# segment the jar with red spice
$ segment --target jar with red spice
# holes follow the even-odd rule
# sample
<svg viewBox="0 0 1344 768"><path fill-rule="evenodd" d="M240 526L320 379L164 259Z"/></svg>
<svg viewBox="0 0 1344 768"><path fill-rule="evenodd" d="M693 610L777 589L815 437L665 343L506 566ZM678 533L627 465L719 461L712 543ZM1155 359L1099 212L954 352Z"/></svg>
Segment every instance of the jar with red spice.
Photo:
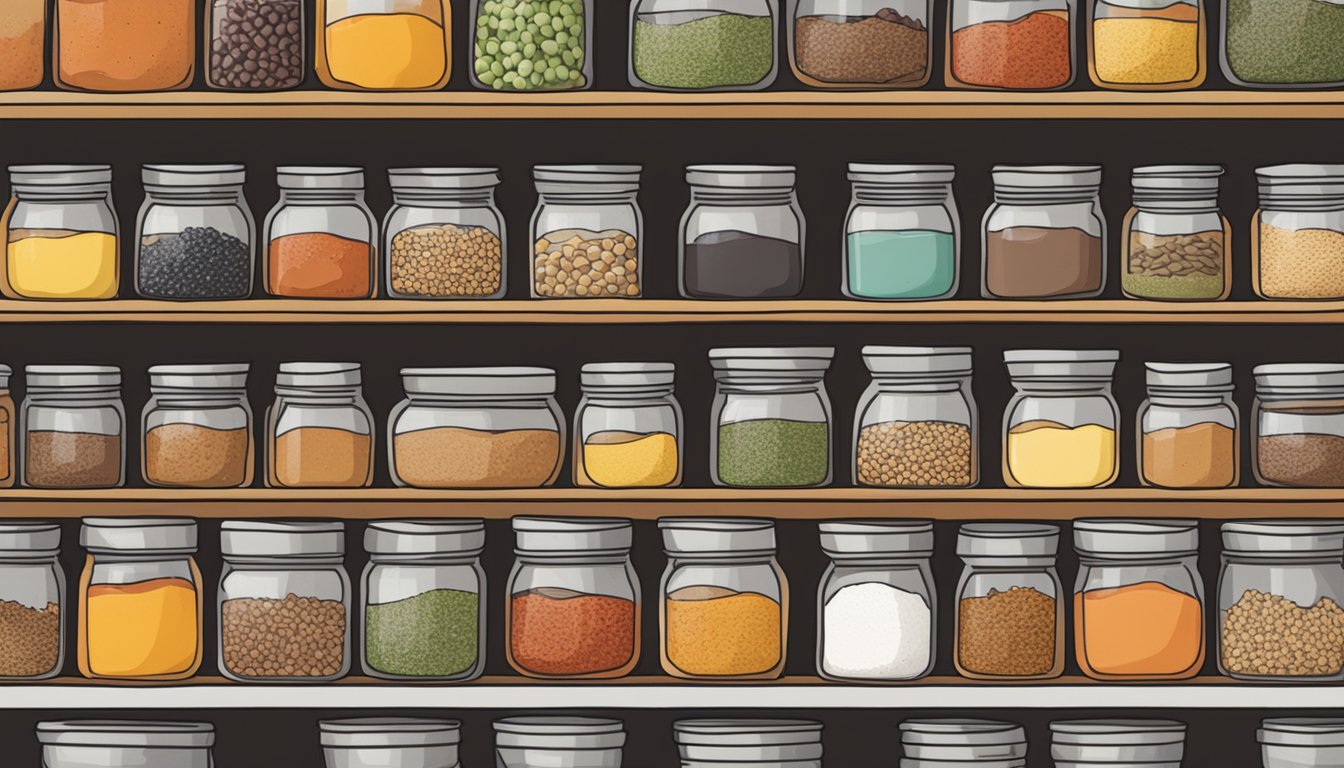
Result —
<svg viewBox="0 0 1344 768"><path fill-rule="evenodd" d="M265 243L264 287L271 296L293 298L350 299L370 298L374 295L377 224L364 199L364 173L362 168L282 166L276 169L281 199L268 215L265 224Z"/></svg>
<svg viewBox="0 0 1344 768"><path fill-rule="evenodd" d="M950 0L948 54L946 58L946 85L959 88L1032 91L1064 89L1074 82L1075 35L1073 29L1077 0Z"/></svg>
<svg viewBox="0 0 1344 768"><path fill-rule="evenodd" d="M507 586L508 602L505 613L508 664L525 676L541 678L613 678L627 675L637 663L640 649L640 584L629 558L632 537L632 522L623 519L520 517L513 519L517 557Z"/></svg>

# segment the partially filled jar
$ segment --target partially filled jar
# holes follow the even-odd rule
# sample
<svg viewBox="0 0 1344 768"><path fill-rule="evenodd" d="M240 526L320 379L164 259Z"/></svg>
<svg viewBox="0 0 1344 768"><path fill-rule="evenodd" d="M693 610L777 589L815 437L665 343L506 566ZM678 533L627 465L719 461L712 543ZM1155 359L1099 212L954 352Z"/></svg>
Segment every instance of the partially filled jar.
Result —
<svg viewBox="0 0 1344 768"><path fill-rule="evenodd" d="M22 434L22 485L31 488L73 489L114 488L125 484L126 415L121 396L121 370L110 366L34 365L25 367L27 390L20 412L20 430Z"/></svg>
<svg viewBox="0 0 1344 768"><path fill-rule="evenodd" d="M53 677L60 673L65 656L66 580L59 558L61 531L59 523L27 522L0 523L0 680L38 680Z"/></svg>
<svg viewBox="0 0 1344 768"><path fill-rule="evenodd" d="M531 296L550 298L620 298L642 295L642 263L640 247L642 214L637 202L641 165L554 165L534 167L533 176L539 199L531 221L533 249Z"/></svg>
<svg viewBox="0 0 1344 768"><path fill-rule="evenodd" d="M680 287L683 297L700 299L786 298L802 292L804 272L805 222L795 194L796 166L707 165L687 167L686 177L691 193L690 205L681 219L680 260Z"/></svg>
<svg viewBox="0 0 1344 768"><path fill-rule="evenodd" d="M362 394L360 365L356 363L281 363L276 382L276 398L266 415L267 487L352 488L368 487L372 484L374 455L373 416Z"/></svg>
<svg viewBox="0 0 1344 768"><path fill-rule="evenodd" d="M833 478L832 455L833 436L831 406L823 379L834 355L834 347L804 348L711 348L709 358L717 387L711 413L710 469L712 483L720 486L770 488L824 486Z"/></svg>
<svg viewBox="0 0 1344 768"><path fill-rule="evenodd" d="M1294 768L1313 767L1322 768L1344 765L1344 719L1338 718L1285 717L1263 719L1257 732L1257 739L1265 768Z"/></svg>
<svg viewBox="0 0 1344 768"><path fill-rule="evenodd" d="M1251 462L1256 481L1268 486L1311 488L1344 488L1344 365L1313 363L1263 364L1255 368L1256 394L1252 412Z"/></svg>
<svg viewBox="0 0 1344 768"><path fill-rule="evenodd" d="M632 86L667 91L760 90L773 83L778 69L777 34L780 0L635 0L630 6L629 51L629 81Z"/></svg>
<svg viewBox="0 0 1344 768"><path fill-rule="evenodd" d="M375 294L377 224L364 199L364 173L361 168L341 167L283 166L276 169L281 198L266 217L264 241L266 245L263 271L266 292L277 297L300 298L351 299L370 298Z"/></svg>
<svg viewBox="0 0 1344 768"><path fill-rule="evenodd" d="M0 364L0 488L9 488L15 486L17 474L16 470L18 453L16 439L16 433L18 428L17 413L10 389L12 370L8 365Z"/></svg>
<svg viewBox="0 0 1344 768"><path fill-rule="evenodd" d="M452 67L451 0L318 0L316 18L321 29L316 41L316 70L321 83L329 88L346 90L391 91L439 90L448 83Z"/></svg>
<svg viewBox="0 0 1344 768"><path fill-rule="evenodd" d="M1207 60L1206 54L1208 21L1203 0L1089 0L1088 54L1089 73L1093 84L1103 88L1137 91L1164 91L1198 88L1205 79Z"/></svg>
<svg viewBox="0 0 1344 768"><path fill-rule="evenodd" d="M952 165L893 165L850 163L848 176L852 189L852 199L846 215L842 291L849 298L895 301L939 299L955 296L959 285L960 224L952 187L955 169Z"/></svg>
<svg viewBox="0 0 1344 768"><path fill-rule="evenodd" d="M1075 80L1074 60L1076 0L949 0L949 29L945 76L948 87L1026 91L1063 89Z"/></svg>
<svg viewBox="0 0 1344 768"><path fill-rule="evenodd" d="M547 3L510 0L472 0L471 16L475 21L473 34L474 62L471 74L472 84L479 88L507 91L554 90L577 90L590 88L593 76L592 49L594 0L553 0Z"/></svg>
<svg viewBox="0 0 1344 768"><path fill-rule="evenodd" d="M872 381L860 399L855 415L853 479L856 485L906 488L971 487L979 483L978 432L978 412L971 389L972 351L970 347L897 347L865 346L862 351L864 363L872 375Z"/></svg>
<svg viewBox="0 0 1344 768"><path fill-rule="evenodd" d="M460 766L459 753L461 722L456 720L400 717L366 717L324 720L318 721L325 768L374 768L378 766L419 766L423 768L456 768Z"/></svg>
<svg viewBox="0 0 1344 768"><path fill-rule="evenodd" d="M364 547L370 558L361 578L362 623L361 664L366 675L386 679L457 681L475 678L484 670L486 629L486 576L479 559L485 544L485 525L481 519L371 522L365 530Z"/></svg>
<svg viewBox="0 0 1344 768"><path fill-rule="evenodd" d="M1052 524L970 523L960 526L956 553L966 563L956 590L957 609L954 651L955 668L963 676L976 679L1039 679L1059 677L1064 667L1064 610L1062 588L1056 568L1059 528Z"/></svg>
<svg viewBox="0 0 1344 768"><path fill-rule="evenodd" d="M306 75L304 0L210 0L206 10L208 16L206 70L206 82L212 89L253 92L282 90L298 87Z"/></svg>
<svg viewBox="0 0 1344 768"><path fill-rule="evenodd" d="M179 680L194 676L202 661L203 583L194 556L197 549L197 523L187 518L84 518L79 541L88 554L79 582L77 651L79 672L86 677L135 680Z"/></svg>
<svg viewBox="0 0 1344 768"><path fill-rule="evenodd" d="M994 201L983 217L982 272L982 293L985 298L1012 299L1055 299L1097 297L1105 290L1107 270L1107 224L1098 199L1103 172L1100 165L1058 166L997 166L993 169Z"/></svg>
<svg viewBox="0 0 1344 768"><path fill-rule="evenodd" d="M207 722L188 722L98 719L86 720L43 721L36 724L36 737L42 748L41 764L46 768L87 768L91 766L102 768L213 768L214 764L211 752L215 739L214 725Z"/></svg>
<svg viewBox="0 0 1344 768"><path fill-rule="evenodd" d="M1344 298L1344 165L1294 164L1256 168L1260 205L1251 222L1251 256L1253 287L1257 294L1265 299L1334 300ZM1303 0L1314 4L1327 5L1329 0ZM1344 4L1339 12L1344 17Z"/></svg>
<svg viewBox="0 0 1344 768"><path fill-rule="evenodd" d="M218 666L221 673L232 680L251 682L321 682L343 677L350 668L351 584L344 568L344 523L335 522L224 521L221 525L220 549L224 564L218 588Z"/></svg>
<svg viewBox="0 0 1344 768"><path fill-rule="evenodd" d="M790 0L788 36L791 64L795 76L805 85L821 88L916 88L928 84L931 73L933 44L931 28L933 0Z"/></svg>
<svg viewBox="0 0 1344 768"><path fill-rule="evenodd" d="M668 561L660 586L659 620L661 633L660 658L663 670L674 677L709 679L772 679L781 676L787 655L789 584L775 557L775 527L773 521L747 518L665 518L658 520Z"/></svg>
<svg viewBox="0 0 1344 768"><path fill-rule="evenodd" d="M1126 215L1122 227L1121 286L1125 295L1132 298L1173 301L1214 301L1226 299L1231 289L1231 228L1218 203L1219 181L1225 170L1217 165L1151 166L1135 168L1132 174L1133 206Z"/></svg>
<svg viewBox="0 0 1344 768"><path fill-rule="evenodd" d="M9 167L12 195L0 227L4 230L6 245L6 267L0 289L6 297L16 299L109 299L117 297L120 276L118 219L112 203L112 168L107 165L30 165Z"/></svg>
<svg viewBox="0 0 1344 768"><path fill-rule="evenodd" d="M556 378L553 369L502 366L497 368L404 368L401 373L407 399L398 404L388 416L389 470L396 485L423 488L535 488L553 484L558 479L564 455L565 433L563 417L555 400Z"/></svg>
<svg viewBox="0 0 1344 768"><path fill-rule="evenodd" d="M578 486L613 488L645 488L672 487L680 484L683 470L683 414L674 393L675 369L672 363L588 363L581 368L582 397L573 418L573 482Z"/></svg>
<svg viewBox="0 0 1344 768"><path fill-rule="evenodd" d="M1223 523L1222 530L1223 554L1218 590L1219 673L1244 680L1338 681L1344 678L1344 583L1344 527L1336 522L1276 520Z"/></svg>
<svg viewBox="0 0 1344 768"><path fill-rule="evenodd" d="M7 4L5 17L0 22L0 50L6 53L0 60L0 91L17 91L37 88L42 84L45 71L46 54L47 0L12 0Z"/></svg>
<svg viewBox="0 0 1344 768"><path fill-rule="evenodd" d="M1188 679L1200 673L1205 653L1203 580L1198 569L1199 534L1197 520L1080 519L1073 522L1074 543L1080 562L1073 600L1075 655L1084 674L1102 680Z"/></svg>
<svg viewBox="0 0 1344 768"><path fill-rule="evenodd" d="M210 365L165 365L149 367L150 398L142 414L141 471L147 484L158 487L235 488L250 486L254 471L253 418L247 395L248 364L214 364Z"/></svg>
<svg viewBox="0 0 1344 768"><path fill-rule="evenodd" d="M242 190L247 175L244 165L144 165L142 177L146 197L139 213L136 237L136 292L145 298L186 300L241 299L251 296L254 264L255 223Z"/></svg>
<svg viewBox="0 0 1344 768"><path fill-rule="evenodd" d="M516 558L506 589L505 622L507 661L519 674L536 678L613 678L626 676L638 662L641 644L641 595L639 581L630 559L633 525L628 519L540 517L514 517L512 523L516 538Z"/></svg>
<svg viewBox="0 0 1344 768"><path fill-rule="evenodd" d="M1234 488L1239 481L1241 436L1239 411L1233 400L1232 365L1227 363L1170 363L1150 362L1145 364L1148 397L1139 407L1137 448L1139 480L1142 485L1164 488Z"/></svg>
<svg viewBox="0 0 1344 768"><path fill-rule="evenodd" d="M406 168L389 170L388 175L394 201L382 223L386 289L389 297L422 299L501 298L507 289L505 230L503 215L495 204L494 189L500 184L499 169L490 167L465 168Z"/></svg>
<svg viewBox="0 0 1344 768"><path fill-rule="evenodd" d="M1222 9L1221 65L1224 75L1234 84L1250 87L1280 89L1329 89L1344 86L1344 3L1339 0L1227 0Z"/></svg>
<svg viewBox="0 0 1344 768"><path fill-rule="evenodd" d="M954 718L907 719L899 724L902 756L899 768L997 768L1025 768L1028 743L1025 728L1015 723L1002 721Z"/></svg>
<svg viewBox="0 0 1344 768"><path fill-rule="evenodd" d="M1005 350L1004 358L1015 392L1006 409L1003 427L1003 478L1008 487L1043 488L1100 488L1114 483L1119 476L1119 408L1112 391L1112 378L1120 353L1115 350Z"/></svg>
<svg viewBox="0 0 1344 768"><path fill-rule="evenodd" d="M54 79L57 87L69 90L108 92L142 92L183 90L190 86L195 74L198 0L55 0L54 38L55 52Z"/></svg>
<svg viewBox="0 0 1344 768"><path fill-rule="evenodd" d="M1181 768L1185 750L1186 723L1180 721L1151 719L1113 719L1109 720L1076 720L1051 722L1051 752L1056 768L1087 768L1091 766L1142 766L1146 768Z"/></svg>
<svg viewBox="0 0 1344 768"><path fill-rule="evenodd" d="M721 768L725 765L748 766L755 768L821 768L823 751L821 722L804 720L749 718L705 718L673 721L673 733L679 755L681 768Z"/></svg>
<svg viewBox="0 0 1344 768"><path fill-rule="evenodd" d="M493 724L495 739L495 765L499 768L621 768L623 747L627 735L620 720L603 718L564 716L526 716L497 719Z"/></svg>

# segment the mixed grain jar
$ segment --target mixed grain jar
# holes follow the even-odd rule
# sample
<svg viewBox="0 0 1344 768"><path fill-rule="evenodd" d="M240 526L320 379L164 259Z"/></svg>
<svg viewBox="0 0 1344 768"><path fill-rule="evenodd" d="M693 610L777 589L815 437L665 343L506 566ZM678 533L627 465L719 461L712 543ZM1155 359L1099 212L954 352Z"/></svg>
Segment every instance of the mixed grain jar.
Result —
<svg viewBox="0 0 1344 768"><path fill-rule="evenodd" d="M802 291L804 273L805 221L795 193L796 166L707 165L687 167L686 177L690 190L690 205L681 219L680 260L680 292L686 298L716 299L782 298L796 296Z"/></svg>
<svg viewBox="0 0 1344 768"><path fill-rule="evenodd" d="M848 176L852 189L852 200L846 217L842 289L845 296L860 299L895 301L939 299L954 296L959 285L960 224L952 187L956 169L950 165L894 165L850 163Z"/></svg>
<svg viewBox="0 0 1344 768"><path fill-rule="evenodd" d="M674 393L675 371L673 363L589 363L582 367L580 381L582 396L573 419L573 482L578 486L613 488L652 488L678 486L682 478L684 417Z"/></svg>
<svg viewBox="0 0 1344 768"><path fill-rule="evenodd" d="M1287 363L1255 366L1256 394L1252 411L1251 461L1256 481L1268 486L1315 488L1344 488L1344 364Z"/></svg>
<svg viewBox="0 0 1344 768"><path fill-rule="evenodd" d="M1172 363L1150 362L1145 364L1148 398L1140 405L1137 420L1138 479L1142 485L1164 488L1229 488L1238 485L1240 466L1240 416L1233 398L1232 366L1228 363Z"/></svg>
<svg viewBox="0 0 1344 768"><path fill-rule="evenodd" d="M824 486L832 481L831 451L833 440L831 405L823 380L834 354L834 347L806 348L711 348L709 358L717 385L711 411L710 469L712 482L718 486L771 488Z"/></svg>
<svg viewBox="0 0 1344 768"><path fill-rule="evenodd" d="M182 90L190 86L195 74L198 0L161 0L129 3L118 0L55 0L53 45L55 49L54 80L57 87L68 90L104 92L145 92Z"/></svg>
<svg viewBox="0 0 1344 768"><path fill-rule="evenodd" d="M886 681L918 679L929 674L933 668L937 645L937 592L930 564L934 543L933 523L926 520L896 520L888 521L837 521L819 523L821 547L830 560L818 590L817 674L830 680Z"/></svg>
<svg viewBox="0 0 1344 768"><path fill-rule="evenodd" d="M982 295L988 299L1057 299L1098 297L1105 289L1107 269L1107 229L1099 198L1103 169L1097 165L997 166L993 167L994 201L983 217L982 270ZM992 5L1014 5L1020 0L977 0Z"/></svg>
<svg viewBox="0 0 1344 768"><path fill-rule="evenodd" d="M1295 164L1264 167L1256 169L1260 205L1251 222L1251 255L1253 286L1256 293L1265 299L1332 300L1344 298L1344 165ZM1310 0L1312 4L1329 5L1328 0ZM1344 3L1338 12L1344 19Z"/></svg>
<svg viewBox="0 0 1344 768"><path fill-rule="evenodd" d="M121 372L117 367L77 365L34 365L25 367L26 395L20 410L20 430L23 442L21 461L23 486L32 488L81 489L121 487L125 482L126 415L121 396Z"/></svg>
<svg viewBox="0 0 1344 768"><path fill-rule="evenodd" d="M773 521L747 518L665 518L658 520L668 561L661 580L659 618L661 634L660 657L663 670L674 677L708 679L774 679L781 675L786 657L789 604L788 582L775 557L775 530Z"/></svg>
<svg viewBox="0 0 1344 768"><path fill-rule="evenodd" d="M432 521L374 521L367 526L363 542L370 559L361 576L362 666L365 675L386 679L456 681L479 677L485 662L486 576L479 559L485 544L485 523L478 519Z"/></svg>
<svg viewBox="0 0 1344 768"><path fill-rule="evenodd" d="M1088 66L1092 83L1106 89L1138 91L1165 91L1197 88L1204 82L1207 66L1207 17L1204 7L1205 0L1089 0L1088 41Z"/></svg>
<svg viewBox="0 0 1344 768"><path fill-rule="evenodd" d="M629 82L633 87L665 91L686 91L761 90L773 83L778 69L778 55L776 47L780 0L636 0L630 4L629 49Z"/></svg>
<svg viewBox="0 0 1344 768"><path fill-rule="evenodd" d="M321 29L316 41L316 70L320 81L326 87L340 90L391 91L439 90L450 80L452 63L451 0L317 0L316 20Z"/></svg>
<svg viewBox="0 0 1344 768"><path fill-rule="evenodd" d="M37 680L53 677L61 671L65 653L66 583L63 569L59 561L61 531L58 523L26 522L0 523L0 650L0 680Z"/></svg>
<svg viewBox="0 0 1344 768"><path fill-rule="evenodd" d="M378 225L364 200L364 170L354 167L282 166L276 169L281 198L266 217L264 241L266 245L263 274L266 292L272 296L292 298L353 299L370 298L375 294L375 257Z"/></svg>
<svg viewBox="0 0 1344 768"><path fill-rule="evenodd" d="M1025 729L1018 724L1002 721L946 718L942 719L910 719L900 723L902 757L898 768L977 768L1026 768L1028 745Z"/></svg>
<svg viewBox="0 0 1344 768"><path fill-rule="evenodd" d="M1344 5L1338 0L1232 0L1225 4L1222 15L1221 66L1224 74L1232 83L1248 87L1276 89L1329 89L1344 86Z"/></svg>
<svg viewBox="0 0 1344 768"><path fill-rule="evenodd" d="M212 768L214 764L211 753L214 742L214 726L207 722L183 722L99 719L91 720L42 721L36 724L36 737L42 748L41 764L46 768L86 768L93 765L102 768Z"/></svg>
<svg viewBox="0 0 1344 768"><path fill-rule="evenodd" d="M1257 733L1264 768L1285 768L1324 767L1344 765L1344 719L1330 718L1291 717L1287 718L1268 718L1262 721Z"/></svg>
<svg viewBox="0 0 1344 768"><path fill-rule="evenodd" d="M579 90L591 87L593 70L591 46L595 0L552 0L546 3L511 0L472 0L470 17L476 20L472 38L474 58L471 79L476 88L508 91L555 90Z"/></svg>
<svg viewBox="0 0 1344 768"><path fill-rule="evenodd" d="M533 176L539 199L531 221L533 252L531 291L532 298L614 298L639 297L642 291L642 265L640 246L643 217L637 201L641 165L546 165L534 167Z"/></svg>
<svg viewBox="0 0 1344 768"><path fill-rule="evenodd" d="M1008 487L1043 488L1101 488L1115 483L1119 473L1119 408L1112 391L1112 379L1119 356L1119 350L1005 350L1004 359L1015 392L1006 409L1003 424L1003 478Z"/></svg>
<svg viewBox="0 0 1344 768"><path fill-rule="evenodd" d="M249 365L245 364L165 365L149 367L150 398L142 414L141 472L147 484L157 487L235 488L251 486L254 464L253 419L246 388Z"/></svg>
<svg viewBox="0 0 1344 768"><path fill-rule="evenodd" d="M306 75L304 3L300 0L210 0L207 6L208 22L206 42L210 49L206 59L206 82L212 89L251 92L284 90L300 86Z"/></svg>
<svg viewBox="0 0 1344 768"><path fill-rule="evenodd" d="M0 63L0 91L16 91L34 89L42 84L45 72L46 52L47 0L13 0L7 5L4 25L0 27L0 50L5 50L7 54L4 61Z"/></svg>
<svg viewBox="0 0 1344 768"><path fill-rule="evenodd" d="M978 483L978 412L971 389L972 349L968 347L899 347L865 346L861 354L873 380L860 399L855 415L853 480L856 485L900 488L971 487Z"/></svg>
<svg viewBox="0 0 1344 768"><path fill-rule="evenodd" d="M626 733L621 720L601 718L565 716L527 716L505 718L494 721L495 745L495 765L499 768L621 768L623 746L626 741Z"/></svg>
<svg viewBox="0 0 1344 768"><path fill-rule="evenodd" d="M1074 82L1076 0L949 0L949 28L945 78L948 87L1020 91L1040 91L1066 88Z"/></svg>
<svg viewBox="0 0 1344 768"><path fill-rule="evenodd" d="M1232 229L1218 206L1219 180L1225 170L1217 165L1151 166L1134 168L1132 175L1133 206L1126 215L1122 226L1121 287L1127 298L1174 301L1214 301L1226 299L1231 289L1230 249Z"/></svg>
<svg viewBox="0 0 1344 768"><path fill-rule="evenodd" d="M296 522L226 521L221 524L220 549L224 564L217 593L219 637L218 642L218 666L221 674L233 680L248 682L323 682L343 677L350 668L351 584L344 568L344 524L339 522Z"/></svg>
<svg viewBox="0 0 1344 768"><path fill-rule="evenodd" d="M929 82L932 65L932 37L933 1L927 0L790 0L787 20L790 61L794 75L805 85L820 88L871 88L892 89L921 87Z"/></svg>
<svg viewBox="0 0 1344 768"><path fill-rule="evenodd" d="M1344 608L1339 604L1344 597L1344 527L1337 523L1277 520L1224 523L1222 527L1223 556L1218 589L1219 673L1235 678L1249 680L1336 681L1344 679Z"/></svg>
<svg viewBox="0 0 1344 768"><path fill-rule="evenodd" d="M255 223L242 191L247 173L243 165L145 165L141 173L146 197L139 213L135 242L137 246L135 276L136 293L147 298L187 300L240 299L251 296L254 264Z"/></svg>
<svg viewBox="0 0 1344 768"><path fill-rule="evenodd" d="M17 449L16 434L18 426L17 413L10 389L10 381L13 370L7 365L0 364L0 488L9 488L15 486L17 473Z"/></svg>
<svg viewBox="0 0 1344 768"><path fill-rule="evenodd" d="M956 551L965 564L956 592L957 613L955 627L954 662L959 675L975 679L1041 679L1059 677L1064 667L1064 612L1062 586L1056 569L1059 529L1056 525L1005 523L970 523L960 526Z"/></svg>
<svg viewBox="0 0 1344 768"><path fill-rule="evenodd" d="M88 552L79 583L77 651L79 673L90 678L138 680L179 680L194 676L202 661L203 580L194 558L197 548L197 523L189 518L84 518L79 543Z"/></svg>
<svg viewBox="0 0 1344 768"><path fill-rule="evenodd" d="M394 202L383 221L386 290L389 297L418 299L501 298L507 289L505 226L503 216L495 203L494 191L500 182L498 168L407 168L388 171Z"/></svg>
<svg viewBox="0 0 1344 768"><path fill-rule="evenodd" d="M318 721L325 768L384 768L388 766L435 768L458 768L461 722L456 720L400 717L368 717Z"/></svg>
<svg viewBox="0 0 1344 768"><path fill-rule="evenodd" d="M352 488L368 487L372 484L374 455L373 416L363 397L361 368L358 363L295 363L281 363L275 386L276 399L266 414L267 487Z"/></svg>
<svg viewBox="0 0 1344 768"><path fill-rule="evenodd" d="M119 227L112 200L112 170L110 165L28 165L8 167L13 195L2 220L6 243L6 267L0 289L7 298L17 299L87 300L116 298L119 285Z"/></svg>
<svg viewBox="0 0 1344 768"><path fill-rule="evenodd" d="M514 517L516 559L506 589L505 631L507 636L507 661L517 672L528 677L562 679L623 677L630 672L638 661L641 644L641 596L639 580L630 560L633 526L629 520L604 518Z"/></svg>
<svg viewBox="0 0 1344 768"><path fill-rule="evenodd" d="M1080 563L1073 596L1074 644L1079 665L1086 676L1104 680L1139 680L1186 679L1197 675L1203 666L1205 650L1203 581L1198 568L1199 533L1197 520L1078 519L1073 523L1074 543Z"/></svg>
<svg viewBox="0 0 1344 768"><path fill-rule="evenodd" d="M1057 768L1087 768L1091 766L1143 766L1147 768L1181 768L1183 758L1187 725L1180 721L1151 719L1112 719L1055 721L1051 723L1051 755Z"/></svg>
<svg viewBox="0 0 1344 768"><path fill-rule="evenodd" d="M553 484L558 479L564 454L565 434L563 418L555 399L556 371L544 368L500 367L496 368L430 368L402 369L401 373L407 398L393 409L388 418L389 468L395 485L423 488L535 488Z"/></svg>
<svg viewBox="0 0 1344 768"><path fill-rule="evenodd" d="M822 768L822 723L810 720L709 718L680 720L673 723L673 734L679 755L681 768L720 768L725 765L748 766L755 768Z"/></svg>

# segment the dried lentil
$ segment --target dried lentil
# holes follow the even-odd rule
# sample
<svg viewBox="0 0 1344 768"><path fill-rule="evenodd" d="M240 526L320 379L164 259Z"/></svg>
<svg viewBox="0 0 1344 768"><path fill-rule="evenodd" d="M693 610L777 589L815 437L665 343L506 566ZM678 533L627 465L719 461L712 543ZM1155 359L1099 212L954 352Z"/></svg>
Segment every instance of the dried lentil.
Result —
<svg viewBox="0 0 1344 768"><path fill-rule="evenodd" d="M890 8L884 8L870 16L803 16L796 20L794 43L797 69L804 75L822 83L855 84L890 84L924 81L928 73L929 30L921 20L905 16Z"/></svg>
<svg viewBox="0 0 1344 768"><path fill-rule="evenodd" d="M117 435L32 430L27 433L24 461L24 481L27 486L45 488L89 488L114 487L121 483L122 470L121 437Z"/></svg>
<svg viewBox="0 0 1344 768"><path fill-rule="evenodd" d="M1282 596L1253 589L1245 592L1224 614L1222 629L1221 655L1223 668L1232 674L1275 676L1332 676L1344 671L1344 610L1330 597L1322 597L1308 609Z"/></svg>
<svg viewBox="0 0 1344 768"><path fill-rule="evenodd" d="M669 593L665 602L665 656L673 671L693 676L737 676L765 674L782 664L784 619L781 604L772 598L753 592L738 592L721 587L691 586Z"/></svg>
<svg viewBox="0 0 1344 768"><path fill-rule="evenodd" d="M381 604L369 603L365 614L365 655L370 667L386 674L408 677L449 677L462 674L476 666L479 652L479 594L472 592L441 587L401 600Z"/></svg>
<svg viewBox="0 0 1344 768"><path fill-rule="evenodd" d="M772 16L752 16L730 13L718 13L682 23L660 23L637 19L633 35L633 66L636 77L646 84L669 89L692 90L755 85L769 76L774 65L775 25Z"/></svg>
<svg viewBox="0 0 1344 768"><path fill-rule="evenodd" d="M908 487L965 487L972 483L973 450L970 430L965 425L939 421L893 421L868 425L861 430L857 448L857 482L866 485Z"/></svg>
<svg viewBox="0 0 1344 768"><path fill-rule="evenodd" d="M1057 606L1054 598L1030 587L1015 586L1005 591L991 589L987 595L980 597L965 597L960 600L957 633L957 665L959 669L978 675L1018 677L1045 675L1055 668L1057 640L1056 631Z"/></svg>
<svg viewBox="0 0 1344 768"><path fill-rule="evenodd" d="M1122 275L1122 288L1127 295L1142 298L1165 299L1219 299L1225 292L1224 270L1225 266L1224 233L1220 230L1184 235L1161 236L1133 230L1129 237L1126 269Z"/></svg>
<svg viewBox="0 0 1344 768"><path fill-rule="evenodd" d="M345 660L346 636L346 609L341 601L298 596L290 592L284 599L256 598L226 598L221 607L221 636L223 664L226 669L239 677L256 678L301 677L332 677L341 673Z"/></svg>
<svg viewBox="0 0 1344 768"><path fill-rule="evenodd" d="M1344 233L1319 229L1305 229L1293 230L1262 223L1259 228L1258 265L1260 293L1267 298L1312 299L1335 299L1344 297Z"/></svg>
<svg viewBox="0 0 1344 768"><path fill-rule="evenodd" d="M521 673L548 676L583 676L617 671L635 661L636 607L632 600L612 596L585 594L557 588L542 588L513 595L510 601L510 663Z"/></svg>
<svg viewBox="0 0 1344 768"><path fill-rule="evenodd" d="M239 487L246 483L250 475L250 431L244 428L221 430L190 424L164 424L151 429L145 435L144 473L146 482L158 486L217 488Z"/></svg>
<svg viewBox="0 0 1344 768"><path fill-rule="evenodd" d="M523 488L540 487L554 482L561 462L559 433L551 430L525 429L494 432L454 427L439 427L399 434L394 437L394 469L398 479L410 486L425 488Z"/></svg>
<svg viewBox="0 0 1344 768"><path fill-rule="evenodd" d="M803 422L784 419L757 419L723 424L718 427L717 452L717 478L723 485L743 487L800 487L820 485L826 480L829 468L830 453L828 424L820 422Z"/></svg>
<svg viewBox="0 0 1344 768"><path fill-rule="evenodd" d="M1041 11L1010 22L982 22L955 30L952 41L952 72L955 79L966 85L1015 90L1050 89L1066 86L1072 75L1070 33L1070 21L1067 12Z"/></svg>
<svg viewBox="0 0 1344 768"><path fill-rule="evenodd" d="M534 245L534 293L543 297L632 297L641 295L637 238L621 230L609 230L599 233L582 230L563 230L544 234Z"/></svg>
<svg viewBox="0 0 1344 768"><path fill-rule="evenodd" d="M459 296L492 296L500 291L503 261L501 241L498 236L487 228L476 226L468 227L446 224L417 227L401 231L393 237L391 245L390 279L392 292L398 295L436 297Z"/></svg>
<svg viewBox="0 0 1344 768"><path fill-rule="evenodd" d="M212 4L214 19L208 80L213 87L234 90L269 90L295 87L303 81L304 61L301 0L228 0L221 6L217 0Z"/></svg>
<svg viewBox="0 0 1344 768"><path fill-rule="evenodd" d="M36 677L52 672L57 663L61 647L60 609L57 604L49 603L43 608L34 608L11 600L0 600L0 678Z"/></svg>
<svg viewBox="0 0 1344 768"><path fill-rule="evenodd" d="M1256 442L1258 471L1264 481L1286 486L1317 488L1344 488L1344 437L1322 434L1259 435Z"/></svg>

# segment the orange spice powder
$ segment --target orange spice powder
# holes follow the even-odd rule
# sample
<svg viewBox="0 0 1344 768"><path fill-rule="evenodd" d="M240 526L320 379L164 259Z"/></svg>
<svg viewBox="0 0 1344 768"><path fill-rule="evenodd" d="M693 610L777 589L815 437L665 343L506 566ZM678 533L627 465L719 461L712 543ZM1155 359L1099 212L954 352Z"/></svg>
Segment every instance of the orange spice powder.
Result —
<svg viewBox="0 0 1344 768"><path fill-rule="evenodd" d="M1198 673L1204 659L1202 604L1195 597L1157 582L1147 581L1121 587L1088 590L1075 595L1074 604L1076 654L1083 672L1091 677L1161 678L1176 679L1192 677Z"/></svg>
<svg viewBox="0 0 1344 768"><path fill-rule="evenodd" d="M268 292L274 295L299 298L366 298L372 296L371 277L373 252L369 243L326 233L301 233L274 238L268 246Z"/></svg>
<svg viewBox="0 0 1344 768"><path fill-rule="evenodd" d="M85 90L123 92L161 91L184 88L190 85L194 71L195 51L195 0L57 0L56 62L58 83L65 87Z"/></svg>
<svg viewBox="0 0 1344 768"><path fill-rule="evenodd" d="M1071 77L1070 23L1067 14L1044 11L1033 13L1011 22L985 22L971 25L955 31L952 38L952 73L957 80L967 85L1016 90L1050 89L1064 86Z"/></svg>

